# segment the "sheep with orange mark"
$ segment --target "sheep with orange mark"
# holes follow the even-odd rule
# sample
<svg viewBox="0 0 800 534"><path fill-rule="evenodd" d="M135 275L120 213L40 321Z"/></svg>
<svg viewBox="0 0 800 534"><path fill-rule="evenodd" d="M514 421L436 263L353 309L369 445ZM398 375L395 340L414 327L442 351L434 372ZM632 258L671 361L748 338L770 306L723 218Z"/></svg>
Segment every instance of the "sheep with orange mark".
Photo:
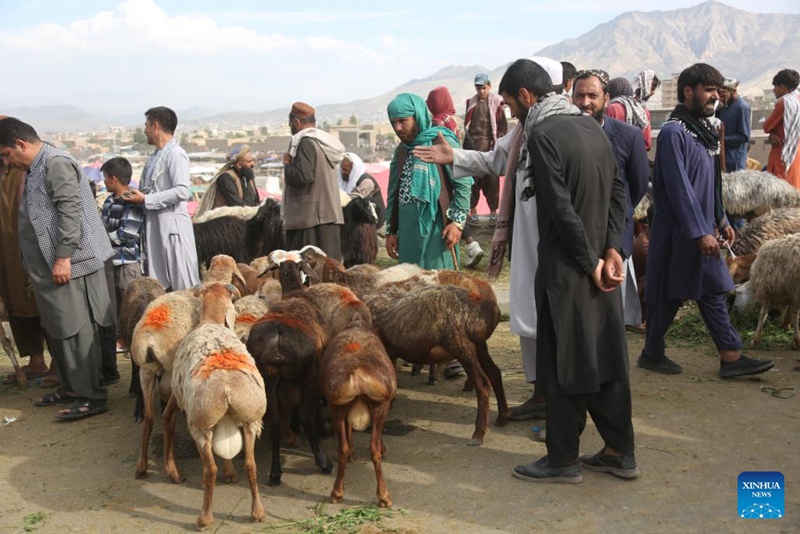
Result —
<svg viewBox="0 0 800 534"><path fill-rule="evenodd" d="M352 430L364 431L371 423L370 455L373 463L377 481L377 495L380 507L389 507L393 503L382 473L382 459L385 452L382 435L390 405L396 394L397 384L395 369L379 338L371 328L358 318L351 325L333 337L325 349L321 359L320 372L321 389L327 400L333 427L338 441L338 466L336 478L330 497L332 503L338 503L344 496L344 478L347 463L355 458L352 436Z"/></svg>
<svg viewBox="0 0 800 534"><path fill-rule="evenodd" d="M500 310L495 300L464 288L450 285L422 287L408 292L401 282L384 285L365 300L372 313L374 327L393 361L400 357L413 364L437 364L456 359L463 367L476 392L478 407L475 430L467 445L481 445L488 428L490 386L494 390L498 405L497 426L506 425L509 413L500 372L489 354L487 342L500 320Z"/></svg>
<svg viewBox="0 0 800 534"><path fill-rule="evenodd" d="M147 306L143 316L134 329L130 351L132 362L138 365L143 398L144 412L141 447L135 470L135 478L142 478L147 476L149 441L153 425L156 381L160 378L161 389L169 387L171 383L171 374L176 351L183 340L197 325L199 320L200 300L188 291L179 291L166 294L156 299ZM176 484L181 480L173 474L167 473ZM168 391L162 391L162 397L169 397Z"/></svg>
<svg viewBox="0 0 800 534"><path fill-rule="evenodd" d="M254 456L255 439L260 435L267 404L263 379L247 349L233 330L236 314L232 299L239 296L238 290L231 284L208 283L197 290L201 302L199 324L183 341L176 352L172 377L172 396L164 412L165 427L164 446L168 471L180 478L173 456L174 431L178 408L185 411L189 430L195 442L203 464L203 483L204 495L202 511L196 522L197 529L201 530L213 523L212 503L217 471L214 454L224 458L225 482L236 482L237 475L231 460L244 448L245 465L251 492L251 519L262 522L266 516L259 494Z"/></svg>
<svg viewBox="0 0 800 534"><path fill-rule="evenodd" d="M260 297L266 301L269 306L281 300L282 291L278 279L265 276L261 276L264 271L269 265L264 263L264 267L258 270L249 265L239 263L237 266L244 279L249 292L253 295Z"/></svg>
<svg viewBox="0 0 800 534"><path fill-rule="evenodd" d="M313 285L307 288L306 292L320 311L331 335L335 335L350 325L352 321L357 318L370 327L372 323L371 312L367 306L347 287L331 283L322 283Z"/></svg>
<svg viewBox="0 0 800 534"><path fill-rule="evenodd" d="M215 282L229 284L233 284L238 290L240 295L245 295L251 293L248 287L245 279L239 269L236 262L233 257L221 254L215 256L211 259L209 268L203 279L203 284Z"/></svg>
<svg viewBox="0 0 800 534"><path fill-rule="evenodd" d="M280 445L282 435L290 441L295 442L296 438L289 428L288 422L293 409L301 403L300 418L308 436L317 467L324 473L332 472L332 465L320 448L317 421L320 414L318 381L316 375L316 365L330 336L321 313L303 289L301 282L301 269L313 276L312 271L304 261L296 262L287 258L278 267L283 296L281 301L270 307L270 311L257 322L251 330L247 345L265 379L269 410L268 415L271 429L272 457L269 485L276 486L281 484Z"/></svg>
<svg viewBox="0 0 800 534"><path fill-rule="evenodd" d="M268 303L263 299L254 295L250 295L237 300L234 304L236 315L234 330L241 341L246 343L253 325L265 314L269 311Z"/></svg>

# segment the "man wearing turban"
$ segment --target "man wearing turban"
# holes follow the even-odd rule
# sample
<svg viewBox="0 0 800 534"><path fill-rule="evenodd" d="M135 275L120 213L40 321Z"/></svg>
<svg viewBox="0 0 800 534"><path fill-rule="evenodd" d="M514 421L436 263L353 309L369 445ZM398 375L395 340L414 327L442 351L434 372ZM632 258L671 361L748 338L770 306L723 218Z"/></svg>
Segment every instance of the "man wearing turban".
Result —
<svg viewBox="0 0 800 534"><path fill-rule="evenodd" d="M223 206L256 206L259 202L259 197L255 182L255 175L253 170L255 163L249 145L244 144L236 147L227 155L227 161L212 181L195 215L199 215L211 209Z"/></svg>

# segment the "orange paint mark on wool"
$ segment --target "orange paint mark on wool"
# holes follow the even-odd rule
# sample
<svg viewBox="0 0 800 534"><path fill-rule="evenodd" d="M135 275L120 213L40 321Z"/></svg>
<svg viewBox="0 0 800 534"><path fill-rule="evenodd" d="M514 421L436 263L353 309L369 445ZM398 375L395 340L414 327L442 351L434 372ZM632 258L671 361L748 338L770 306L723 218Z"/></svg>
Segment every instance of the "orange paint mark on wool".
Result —
<svg viewBox="0 0 800 534"><path fill-rule="evenodd" d="M236 322L239 323L247 323L252 324L256 322L259 318L251 314L243 314L238 316L237 315Z"/></svg>
<svg viewBox="0 0 800 534"><path fill-rule="evenodd" d="M469 297L471 300L477 302L482 300L483 299L482 295L476 292L470 292Z"/></svg>
<svg viewBox="0 0 800 534"><path fill-rule="evenodd" d="M360 343L356 342L351 342L344 346L345 351L350 352L355 352L361 349L361 347Z"/></svg>
<svg viewBox="0 0 800 534"><path fill-rule="evenodd" d="M202 362L195 371L194 375L202 379L206 379L214 372L218 370L237 370L249 372L259 372L249 356L250 355L235 352L228 350L224 350L219 352L213 353Z"/></svg>
<svg viewBox="0 0 800 534"><path fill-rule="evenodd" d="M159 329L167 325L171 319L171 310L167 304L162 304L155 307L148 312L145 318L144 326Z"/></svg>

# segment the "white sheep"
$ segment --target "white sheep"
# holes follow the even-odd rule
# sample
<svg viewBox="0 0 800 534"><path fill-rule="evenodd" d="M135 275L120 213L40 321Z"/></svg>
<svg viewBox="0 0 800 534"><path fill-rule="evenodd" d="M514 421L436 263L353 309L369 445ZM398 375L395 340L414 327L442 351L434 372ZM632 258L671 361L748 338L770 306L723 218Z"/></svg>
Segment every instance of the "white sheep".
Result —
<svg viewBox="0 0 800 534"><path fill-rule="evenodd" d="M737 231L736 239L732 247L733 253L737 256L743 256L757 253L762 245L769 241L789 234L800 233L800 208L777 208L749 221L741 230Z"/></svg>
<svg viewBox="0 0 800 534"><path fill-rule="evenodd" d="M199 324L180 345L175 357L172 379L173 395L164 412L165 425L164 446L168 459L167 470L178 474L172 453L172 447L177 406L185 411L189 429L202 459L204 497L202 510L196 524L200 531L214 522L211 507L217 471L214 453L225 460L225 481L236 481L237 475L230 460L244 447L246 469L252 497L251 516L254 521L263 521L266 515L259 494L254 453L255 439L260 435L267 406L264 381L247 349L234 332L235 311L231 299L239 296L235 286L212 282L203 286L198 290L201 301L201 316Z"/></svg>
<svg viewBox="0 0 800 534"><path fill-rule="evenodd" d="M208 211L194 218L194 222L199 223L225 216L232 216L244 220L252 219L258 211L260 205L258 206L223 206Z"/></svg>
<svg viewBox="0 0 800 534"><path fill-rule="evenodd" d="M794 333L791 348L797 350L800 346L800 331L798 323L800 319L800 234L794 234L767 242L761 248L751 268L749 286L756 301L761 305L758 325L752 341L753 348L760 343L763 327L770 309L787 307L793 319Z"/></svg>
<svg viewBox="0 0 800 534"><path fill-rule="evenodd" d="M241 342L246 343L251 329L254 323L270 310L267 303L263 298L254 295L250 295L239 299L234 303L236 313L236 317L234 329Z"/></svg>
<svg viewBox="0 0 800 534"><path fill-rule="evenodd" d="M790 184L768 172L749 170L743 170L722 175L722 197L726 212L732 215L749 218L760 215L776 208L796 206L800 205L800 192Z"/></svg>

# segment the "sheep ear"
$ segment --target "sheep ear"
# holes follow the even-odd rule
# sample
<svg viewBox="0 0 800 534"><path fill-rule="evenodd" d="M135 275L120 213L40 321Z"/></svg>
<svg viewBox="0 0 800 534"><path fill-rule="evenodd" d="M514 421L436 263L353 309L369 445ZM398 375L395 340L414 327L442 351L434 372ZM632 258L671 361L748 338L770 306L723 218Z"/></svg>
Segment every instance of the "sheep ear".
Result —
<svg viewBox="0 0 800 534"><path fill-rule="evenodd" d="M309 265L306 261L302 261L299 265L300 269L312 280L316 282L320 282L320 278L316 272Z"/></svg>
<svg viewBox="0 0 800 534"><path fill-rule="evenodd" d="M278 269L279 269L279 264L273 264L266 268L262 273L258 275L259 278L264 276L269 273Z"/></svg>
<svg viewBox="0 0 800 534"><path fill-rule="evenodd" d="M235 326L236 314L234 306L231 304L229 304L226 309L225 318L225 326L230 329L233 330Z"/></svg>
<svg viewBox="0 0 800 534"><path fill-rule="evenodd" d="M231 294L233 299L237 299L241 298L241 294L238 289L232 284L227 284L226 287Z"/></svg>

